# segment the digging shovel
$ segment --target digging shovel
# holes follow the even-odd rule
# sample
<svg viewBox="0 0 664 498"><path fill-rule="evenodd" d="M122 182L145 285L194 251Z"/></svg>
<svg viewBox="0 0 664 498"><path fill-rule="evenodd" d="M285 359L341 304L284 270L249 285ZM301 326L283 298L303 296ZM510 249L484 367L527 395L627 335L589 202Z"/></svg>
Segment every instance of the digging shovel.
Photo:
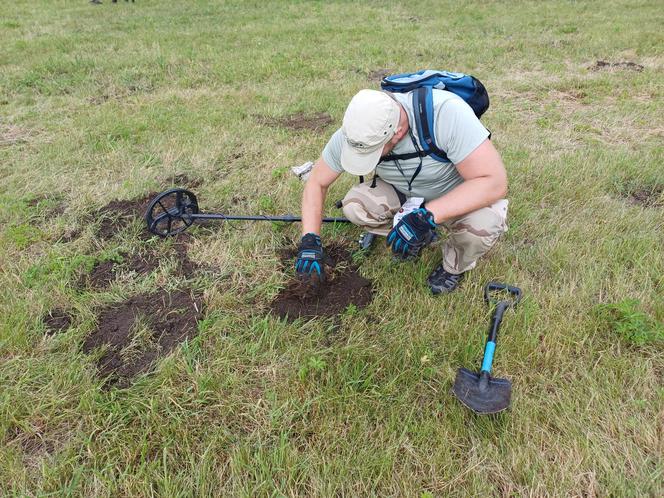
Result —
<svg viewBox="0 0 664 498"><path fill-rule="evenodd" d="M499 328L505 311L511 307L516 307L521 298L521 292L519 288L500 283L490 282L485 288L484 294L485 300L488 304L495 304L495 309L491 321L488 337L486 342L481 370L477 373L461 367L457 372L453 388L453 393L459 400L463 404L478 414L491 414L501 412L510 406L512 385L508 379L494 378L490 376ZM491 296L496 291L507 292L513 299L498 301Z"/></svg>

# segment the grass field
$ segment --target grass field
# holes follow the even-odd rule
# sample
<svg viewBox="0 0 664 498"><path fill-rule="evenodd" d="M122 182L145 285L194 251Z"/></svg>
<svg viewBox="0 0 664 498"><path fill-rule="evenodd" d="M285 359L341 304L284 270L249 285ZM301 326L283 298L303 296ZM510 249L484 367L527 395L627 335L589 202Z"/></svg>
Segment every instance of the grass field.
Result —
<svg viewBox="0 0 664 498"><path fill-rule="evenodd" d="M664 496L664 14L658 1L390 2L121 2L3 1L0 28L0 496ZM186 245L145 237L142 222L128 215L115 221L110 236L99 235L110 208L184 182L195 183L202 209L265 214L298 213L302 185L288 168L317 158L355 91L378 87L378 74L424 68L460 70L480 77L493 99L484 120L504 160L510 177L510 230L453 296L433 298L424 281L441 256L435 246L418 263L393 264L383 244L355 259L374 286L373 302L363 310L351 306L338 317L288 323L269 314L269 304L292 274L279 257L299 237L299 225L236 222L193 229ZM182 344L155 343L148 315L132 325L131 343L116 357L128 365L142 354L155 360L151 373L135 375L126 385L108 385L96 369L109 350L92 348L100 316L115 306L156 291L196 301L198 325ZM482 302L482 286L492 278L521 286L526 298L503 322L494 373L514 381L513 408L497 416L479 418L458 404L449 392L457 367L478 368L490 310ZM322 239L351 247L360 232L355 227L325 226ZM102 286L84 282L103 263L121 265ZM329 192L327 214L338 215L332 204L357 180L343 177Z"/></svg>

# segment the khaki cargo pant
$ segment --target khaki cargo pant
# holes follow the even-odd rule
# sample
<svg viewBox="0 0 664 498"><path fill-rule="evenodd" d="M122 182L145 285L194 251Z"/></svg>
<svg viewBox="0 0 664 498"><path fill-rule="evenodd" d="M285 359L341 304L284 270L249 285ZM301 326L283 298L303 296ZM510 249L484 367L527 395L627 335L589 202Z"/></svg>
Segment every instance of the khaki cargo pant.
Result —
<svg viewBox="0 0 664 498"><path fill-rule="evenodd" d="M507 199L501 199L492 205L444 222L443 226L449 231L449 236L442 248L444 269L450 273L457 274L473 269L478 259L489 251L501 234L507 232ZM377 179L375 188L371 188L371 181L359 184L350 189L342 202L344 215L353 223L374 234L387 235L392 226L392 219L401 206L401 202L394 188L383 180Z"/></svg>

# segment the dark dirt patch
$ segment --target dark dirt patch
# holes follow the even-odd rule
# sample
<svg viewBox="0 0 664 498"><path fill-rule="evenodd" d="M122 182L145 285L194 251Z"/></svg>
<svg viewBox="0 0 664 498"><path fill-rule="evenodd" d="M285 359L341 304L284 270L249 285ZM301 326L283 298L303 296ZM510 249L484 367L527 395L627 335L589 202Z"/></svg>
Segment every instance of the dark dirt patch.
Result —
<svg viewBox="0 0 664 498"><path fill-rule="evenodd" d="M627 193L627 198L628 202L634 205L639 205L645 207L664 207L664 198L662 194L664 193L664 185L660 185L649 188L641 188L633 190Z"/></svg>
<svg viewBox="0 0 664 498"><path fill-rule="evenodd" d="M102 240L108 240L112 238L119 232L130 224L136 219L142 219L150 202L160 192L152 192L144 196L130 200L113 200L96 212L95 217L101 220L97 235Z"/></svg>
<svg viewBox="0 0 664 498"><path fill-rule="evenodd" d="M192 278L199 270L204 269L204 265L200 265L189 258L188 253L189 243L193 237L189 234L179 234L173 244L173 252L175 256L178 267L177 270L180 275L186 278Z"/></svg>
<svg viewBox="0 0 664 498"><path fill-rule="evenodd" d="M203 183L203 180L199 178L192 178L185 174L176 174L166 179L166 184L181 188L190 189L198 187Z"/></svg>
<svg viewBox="0 0 664 498"><path fill-rule="evenodd" d="M48 312L42 319L43 322L46 328L46 335L54 335L62 332L68 329L71 325L72 321L72 317L67 311L57 308Z"/></svg>
<svg viewBox="0 0 664 498"><path fill-rule="evenodd" d="M102 289L107 287L115 278L115 269L116 261L105 261L96 264L90 274L85 278L86 282L86 286L92 289Z"/></svg>
<svg viewBox="0 0 664 498"><path fill-rule="evenodd" d="M371 81L376 81L380 82L384 77L389 75L394 74L395 71L387 68L381 68L374 70L367 73L367 78Z"/></svg>
<svg viewBox="0 0 664 498"><path fill-rule="evenodd" d="M66 206L61 195L40 195L30 199L27 203L27 207L39 209L46 216L60 216L65 212Z"/></svg>
<svg viewBox="0 0 664 498"><path fill-rule="evenodd" d="M266 125L282 127L296 131L305 130L319 131L323 130L333 122L332 117L326 113L317 113L310 115L302 113L295 114L279 118L274 118L262 116L258 117L259 122Z"/></svg>
<svg viewBox="0 0 664 498"><path fill-rule="evenodd" d="M352 263L351 255L345 248L333 245L325 249L331 260L329 267L326 264L327 280L318 286L306 285L298 280L290 282L286 288L282 290L275 300L271 303L270 308L275 315L290 321L300 318L323 317L333 316L343 312L351 304L362 309L372 301L372 282L359 275L357 266ZM280 251L280 258L292 262L292 248Z"/></svg>
<svg viewBox="0 0 664 498"><path fill-rule="evenodd" d="M149 372L157 359L166 355L184 340L194 337L197 331L197 323L202 317L202 303L200 297L188 289L169 292L163 290L150 294L137 295L125 301L102 310L99 316L97 328L87 337L82 346L83 352L90 353L99 348L104 348L104 352L97 362L98 374L106 379L106 386L127 387L138 374ZM149 333L139 338L136 334L141 330L139 323L147 326Z"/></svg>
<svg viewBox="0 0 664 498"><path fill-rule="evenodd" d="M132 272L138 275L147 275L158 267L163 258L175 258L177 275L187 278L193 278L204 266L192 261L188 255L189 244L192 239L190 234L179 234L170 247L164 247L165 243L157 249L135 254L120 253L120 261L111 260L98 262L89 274L82 277L81 286L96 290L102 290L108 287L121 272Z"/></svg>
<svg viewBox="0 0 664 498"><path fill-rule="evenodd" d="M116 278L118 274L125 271L129 272L133 272L139 275L146 275L158 267L159 261L154 253L149 253L145 255L139 254L133 254L121 253L121 261L110 260L98 262L89 274L83 277L83 285L91 289L98 290L104 289L110 285Z"/></svg>
<svg viewBox="0 0 664 498"><path fill-rule="evenodd" d="M13 426L7 431L5 439L5 444L17 444L21 449L25 456L33 458L38 458L55 453L62 442L56 440L48 436L48 428L43 424L37 427L32 427L32 431L28 432L17 426Z"/></svg>
<svg viewBox="0 0 664 498"><path fill-rule="evenodd" d="M83 230L76 228L74 229L68 229L56 240L59 242L68 243L73 241L79 238Z"/></svg>
<svg viewBox="0 0 664 498"><path fill-rule="evenodd" d="M595 64L590 67L590 69L596 71L606 69L620 69L631 70L639 72L643 71L644 66L636 63L627 61L611 62L602 60L598 60Z"/></svg>

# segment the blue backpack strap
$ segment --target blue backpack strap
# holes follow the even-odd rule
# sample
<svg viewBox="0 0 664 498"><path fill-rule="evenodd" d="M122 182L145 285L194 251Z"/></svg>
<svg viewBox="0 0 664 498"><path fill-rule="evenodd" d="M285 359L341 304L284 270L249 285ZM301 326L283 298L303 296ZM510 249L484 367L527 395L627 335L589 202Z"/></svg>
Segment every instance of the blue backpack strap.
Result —
<svg viewBox="0 0 664 498"><path fill-rule="evenodd" d="M439 148L435 140L433 116L434 117L432 87L421 87L416 89L412 93L413 105L417 130L423 151L428 155L440 162L451 162L447 156L446 152Z"/></svg>

